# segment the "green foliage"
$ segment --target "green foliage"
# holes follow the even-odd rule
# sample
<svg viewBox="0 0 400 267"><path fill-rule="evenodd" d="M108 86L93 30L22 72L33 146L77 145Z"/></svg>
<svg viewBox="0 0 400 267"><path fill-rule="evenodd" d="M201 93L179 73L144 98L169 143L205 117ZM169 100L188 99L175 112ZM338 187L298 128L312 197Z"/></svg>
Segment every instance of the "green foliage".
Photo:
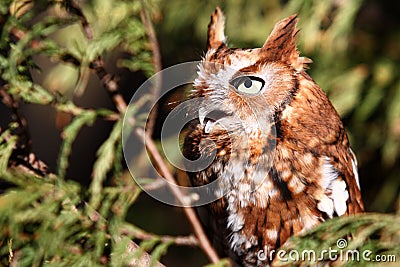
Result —
<svg viewBox="0 0 400 267"><path fill-rule="evenodd" d="M0 137L0 174L3 170L7 170L8 162L15 145L17 141L17 137L13 135L10 134L12 128L16 127L11 125L10 127L11 129L8 129L1 134Z"/></svg>
<svg viewBox="0 0 400 267"><path fill-rule="evenodd" d="M102 185L105 179L107 174L112 168L115 163L116 155L122 154L122 150L120 145L122 134L122 121L120 120L115 124L113 129L110 134L109 138L102 144L97 153L98 158L93 167L93 180L89 189L92 197L90 201L91 206L96 209L98 207L101 197Z"/></svg>
<svg viewBox="0 0 400 267"><path fill-rule="evenodd" d="M205 265L205 267L225 267L230 266L230 263L228 259L223 259L218 262L219 263Z"/></svg>
<svg viewBox="0 0 400 267"><path fill-rule="evenodd" d="M92 111L85 111L78 116L63 130L62 134L63 142L61 148L59 159L58 171L58 175L60 178L64 178L66 170L68 166L68 156L70 155L73 142L76 138L80 130L85 124L91 126L96 118L96 113Z"/></svg>
<svg viewBox="0 0 400 267"><path fill-rule="evenodd" d="M8 171L0 177L5 180L17 186L0 196L0 223L2 227L2 240L11 242L9 246L3 243L0 249L1 257L1 264L7 265L9 250L14 251L13 257L22 266L38 266L44 263L56 266L94 266L107 265L110 261L115 262L117 266L122 266L123 262L127 263L120 253L113 254L113 251L126 251L126 242L116 242L112 237L121 235L121 227L114 227L124 223L125 212L132 202L132 197L138 194L139 190L130 179L128 184L120 183L120 186L105 188L101 193L102 206L99 213L89 206L84 205L80 197L84 194L80 185L71 181L63 181L53 176L40 178L20 172Z"/></svg>
<svg viewBox="0 0 400 267"><path fill-rule="evenodd" d="M132 261L141 257L143 251L152 252L151 263L156 263L174 241L170 240L165 242L149 234L149 240L153 240L153 245L148 247L148 241L143 241L137 253L128 253L128 248L135 237L123 229L135 227L124 219L129 208L135 201L141 191L122 167L122 151L121 136L123 115L103 108L91 109L79 106L70 100L72 95L80 95L86 90L93 62L100 57L114 56L120 54L129 55L117 64L150 75L153 71L146 31L139 17L144 5L154 5L148 1L106 1L98 0L83 6L82 11L72 1L1 1L0 8L2 28L0 46L0 60L1 90L10 98L7 103L17 120L0 132L0 184L6 186L0 195L0 265L37 266L120 266L131 265ZM20 165L21 160L25 161L25 145L21 145L25 128L16 104L20 102L31 103L52 107L59 112L70 114L73 118L61 132L61 144L56 174L39 175L24 166L29 165L33 170L35 163L30 162ZM114 121L114 126L108 137L98 149L96 161L93 166L92 180L88 188L69 179L66 175L74 142L84 127L91 127L95 121L105 119ZM38 56L55 62L52 69L42 69L35 64ZM35 71L41 71L45 77L42 85L30 75ZM66 88L60 81L65 81ZM87 24L83 18L88 18ZM67 35L68 41L63 40Z"/></svg>
<svg viewBox="0 0 400 267"><path fill-rule="evenodd" d="M339 265L354 266L364 266L380 259L386 258L388 263L398 261L400 254L400 225L397 223L400 215L380 214L369 213L364 215L341 218L335 218L324 223L303 234L290 238L288 242L280 248L287 253L283 260L276 262L276 266L287 266L296 265L307 266L315 264L317 260L329 262L330 259L337 259ZM310 257L298 258L289 256L292 250L296 251L301 255L309 255L302 253L311 251L315 252L316 257ZM330 249L332 254L327 254Z"/></svg>
<svg viewBox="0 0 400 267"><path fill-rule="evenodd" d="M219 4L227 16L226 31L231 46L244 47L262 46L275 22L293 13L299 13L301 32L299 38L299 47L302 54L315 60L309 72L327 93L344 120L354 149L360 161L362 186L367 195L366 201L371 209L379 211L393 210L400 186L400 163L400 84L398 44L400 37L396 27L387 27L385 43L377 39L373 31L363 26L361 6L369 4L369 0L343 1L316 0L266 1L184 1L132 0L42 1L2 0L0 4L0 90L17 103L37 104L69 115L73 118L63 127L56 174L48 173L42 174L19 163L29 157L24 140L24 124L18 117L18 105L9 104L14 121L0 131L0 265L37 266L126 266L148 253L151 265L156 263L176 240L147 232L126 220L129 210L142 192L123 168L121 136L123 115L112 109L85 107L75 103L76 99L90 89L89 82L94 76L94 63L99 59L116 63L111 72L122 69L129 71L129 75L140 72L147 76L153 74L155 68L146 29L141 18L146 11L153 20L160 22L157 28L165 66L188 60L198 60L204 48L209 15ZM284 250L314 249L318 252L327 247L334 248L339 237L348 239L348 249L369 250L381 255L400 255L399 216L388 214L367 214L359 216L331 220L293 239L285 245ZM88 186L72 181L67 175L74 143L83 129L100 120L112 121L113 126L107 138L99 145L92 169L91 181ZM143 122L139 108L152 96L146 95L127 110L139 122ZM314 264L311 262L281 262L280 264ZM210 266L228 266L228 259L221 262ZM35 73L41 73L43 80L33 78ZM138 243L137 248L132 250L132 240ZM99 81L96 90L103 90ZM76 3L81 4L81 10L77 9ZM347 264L369 264L352 262Z"/></svg>

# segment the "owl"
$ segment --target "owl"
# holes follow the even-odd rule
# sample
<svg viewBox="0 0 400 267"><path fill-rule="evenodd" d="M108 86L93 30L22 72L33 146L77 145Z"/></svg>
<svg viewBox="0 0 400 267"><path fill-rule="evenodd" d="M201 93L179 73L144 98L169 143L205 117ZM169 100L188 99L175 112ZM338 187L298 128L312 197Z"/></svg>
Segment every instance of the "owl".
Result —
<svg viewBox="0 0 400 267"><path fill-rule="evenodd" d="M193 186L216 185L208 193L217 199L198 211L213 244L222 256L228 256L236 266L268 266L275 257L274 252L291 236L311 228L331 218L363 212L356 158L350 147L348 137L338 114L324 92L305 71L311 60L300 56L295 43L295 38L299 31L296 27L298 17L293 15L277 23L262 47L251 49L231 48L227 46L224 30L225 18L219 7L212 15L208 29L207 52L198 67L198 73L190 97L201 100L191 110L196 118L189 127L183 146L183 155L195 164L200 159L212 159L206 167L187 172ZM261 250L266 257L259 258Z"/></svg>

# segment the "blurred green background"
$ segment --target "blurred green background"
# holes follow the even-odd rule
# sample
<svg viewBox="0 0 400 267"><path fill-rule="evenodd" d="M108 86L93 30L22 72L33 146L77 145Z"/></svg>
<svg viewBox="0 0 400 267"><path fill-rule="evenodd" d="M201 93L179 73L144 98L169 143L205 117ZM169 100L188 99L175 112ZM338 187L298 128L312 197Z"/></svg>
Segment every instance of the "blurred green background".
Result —
<svg viewBox="0 0 400 267"><path fill-rule="evenodd" d="M207 27L210 15L218 4L226 15L226 33L230 47L260 47L266 40L275 22L294 13L299 14L299 49L303 55L314 60L308 71L313 79L323 88L338 111L344 123L358 160L362 191L367 210L372 211L388 212L395 210L399 194L400 178L400 18L400 2L366 0L344 1L243 1L239 0L221 1L193 1L175 0L161 2L161 16L156 24L164 67L191 60L197 60L204 55Z"/></svg>
<svg viewBox="0 0 400 267"><path fill-rule="evenodd" d="M230 47L257 47L262 46L276 21L298 12L300 33L299 38L299 49L303 55L313 60L308 73L326 92L340 114L350 138L352 147L358 159L361 188L367 211L394 212L399 206L400 170L400 1L356 0L274 0L254 1L234 0L220 1L154 0L144 2L153 22L162 56L162 66L167 67L179 63L199 59L204 55L209 18L216 6L220 6L226 15L226 33ZM127 102L142 82L154 72L148 44L143 41L145 34L138 12L139 1L115 0L89 0L81 1L84 12L97 35L103 37L107 44L91 47L85 38L78 22L58 28L49 37L83 62L80 67L65 63L60 63L45 55L33 55L33 63L39 67L29 69L32 80L50 92L57 92L81 107L114 109L113 104L95 76L88 69L89 62L99 53L104 57L107 70L119 77L120 90ZM48 164L51 171L57 170L59 148L62 142L60 135L63 127L69 123L71 118L49 106L25 103L21 108L29 123L34 151L38 157ZM160 234L190 234L191 230L181 210L155 201L143 193L129 209L127 220L148 231ZM96 159L96 152L111 130L113 123L106 121L97 121L90 127L83 128L74 142L66 177L78 181L85 189L90 185L92 166ZM172 246L161 260L168 266L200 266L208 261L198 248ZM62 10L53 9L44 13L40 9L27 21L32 24L49 16L68 17ZM0 105L1 122L0 126L4 129L10 121L10 110ZM167 105L161 105L157 127L171 107ZM181 92L171 98L177 100L185 94ZM158 136L161 129L156 127L154 137ZM119 28L121 33L113 35ZM171 99L165 99L164 104L168 103Z"/></svg>
<svg viewBox="0 0 400 267"><path fill-rule="evenodd" d="M230 47L261 47L268 36L275 22L294 13L299 14L299 47L301 54L314 60L308 71L313 79L323 88L338 111L343 121L358 159L362 191L368 211L394 211L399 192L400 180L400 18L400 2L394 1L355 0L321 1L242 1L238 0L222 1L193 1L175 0L162 2L160 21L156 25L163 57L163 65L167 66L190 60L198 60L204 53L206 38L206 30L210 14L218 4L223 10L226 17L226 33Z"/></svg>
<svg viewBox="0 0 400 267"><path fill-rule="evenodd" d="M162 2L161 19L156 23L164 67L191 60L197 60L204 55L208 21L212 12L218 4L226 15L226 33L230 47L261 47L276 22L294 13L299 14L299 49L301 54L313 60L308 73L325 91L341 116L350 139L351 145L358 159L361 188L367 211L392 212L399 206L400 178L400 6L400 1L358 0L336 0L250 1L239 0L219 1L195 1L175 0Z"/></svg>

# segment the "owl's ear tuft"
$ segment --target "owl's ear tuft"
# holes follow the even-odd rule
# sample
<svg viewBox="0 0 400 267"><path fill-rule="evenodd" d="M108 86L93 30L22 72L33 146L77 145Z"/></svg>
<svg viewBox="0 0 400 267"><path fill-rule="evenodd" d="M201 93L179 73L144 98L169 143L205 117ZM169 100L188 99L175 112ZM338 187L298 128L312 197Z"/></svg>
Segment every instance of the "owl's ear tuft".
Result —
<svg viewBox="0 0 400 267"><path fill-rule="evenodd" d="M288 63L293 66L296 70L300 70L304 68L307 68L307 64L312 62L312 60L305 57L300 57L296 45L296 37L299 31L296 27L298 20L297 13L291 16L278 22L275 26L262 48L261 51L267 55L269 60L282 60Z"/></svg>
<svg viewBox="0 0 400 267"><path fill-rule="evenodd" d="M211 16L211 20L208 26L208 33L207 48L210 49L214 48L216 49L222 45L226 46L225 45L226 39L224 32L225 22L225 18L223 14L223 13L219 7L217 7L213 14Z"/></svg>

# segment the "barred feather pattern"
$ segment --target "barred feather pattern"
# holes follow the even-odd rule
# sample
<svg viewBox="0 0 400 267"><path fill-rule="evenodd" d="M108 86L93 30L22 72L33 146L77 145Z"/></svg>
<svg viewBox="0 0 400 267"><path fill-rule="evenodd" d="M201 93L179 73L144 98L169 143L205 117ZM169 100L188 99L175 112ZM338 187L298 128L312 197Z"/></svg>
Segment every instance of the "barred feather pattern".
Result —
<svg viewBox="0 0 400 267"><path fill-rule="evenodd" d="M277 249L291 236L306 230L330 218L364 212L357 172L357 161L350 147L348 138L339 116L324 92L305 71L311 60L299 56L295 41L298 31L296 27L298 17L293 15L277 23L262 47L251 49L231 48L227 46L224 31L225 19L219 7L212 15L208 31L207 52L199 66L198 76L194 83L192 98L206 98L206 105L198 107L193 111L199 113L199 119L193 122L184 141L183 152L188 159L197 159L202 155L216 155L211 165L202 171L188 173L193 185L204 185L216 180L221 188L230 188L227 194L218 196L218 200L200 209L199 213L214 245L222 255L228 255L236 266L268 266L273 258L261 259L256 254L261 250L267 253ZM218 109L215 119L206 117ZM213 146L208 145L204 140L212 140ZM255 90L260 84L264 85L259 91ZM264 127L258 127L265 121Z"/></svg>

